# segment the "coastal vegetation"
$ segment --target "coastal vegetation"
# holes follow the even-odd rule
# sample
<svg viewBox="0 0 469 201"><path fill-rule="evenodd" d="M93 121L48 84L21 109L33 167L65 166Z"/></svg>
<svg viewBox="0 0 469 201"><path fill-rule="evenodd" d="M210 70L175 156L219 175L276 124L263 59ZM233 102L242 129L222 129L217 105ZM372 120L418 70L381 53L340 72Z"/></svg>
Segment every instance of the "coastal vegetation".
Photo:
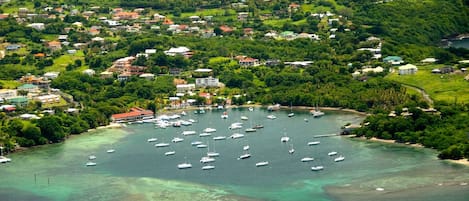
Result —
<svg viewBox="0 0 469 201"><path fill-rule="evenodd" d="M460 0L393 1L379 2L356 0L317 0L304 3L279 0L265 1L191 1L187 0L167 1L127 0L99 2L91 0L47 1L11 1L0 6L0 11L14 13L23 7L41 14L49 14L56 17L25 19L26 24L11 16L0 20L0 48L12 44L21 44L18 50L6 53L0 61L0 87L15 88L21 84L17 80L27 74L40 75L50 71L57 71L61 74L51 82L51 87L74 97L66 106L41 104L33 101L13 112L1 112L0 144L12 150L16 144L23 147L63 141L68 135L81 133L89 129L108 124L112 114L124 112L130 107L137 106L155 111L169 106L169 98L177 95L174 78L183 79L192 83L197 76L194 69L207 68L212 70L210 76L218 78L226 86L220 89L201 88L196 91L215 94L208 100L196 94L182 96L182 100L194 99L199 106L207 103L226 104L229 99L234 104L243 104L249 101L265 105L275 103L287 105L341 107L375 114L365 120L368 125L355 131L359 136L395 139L399 142L418 143L441 151L440 158L460 158L469 156L467 113L467 81L462 80L463 74L431 75L431 69L447 65L457 68L467 67L456 62L469 57L469 50L439 47L440 39L469 31L468 2ZM133 64L147 67L145 72L157 75L157 79L149 80L133 76L125 81L116 81L117 75L105 78L83 74L84 69L92 69L99 73L105 71L118 59L141 53L148 49L155 49L155 54L137 57ZM421 66L415 75L403 76L388 72L396 67L373 57L371 52L357 49L381 47L381 55L400 55L408 63L414 63L428 57L438 58L438 64ZM170 30L170 25L158 21L154 26L146 24L145 20L154 19L155 14L161 14L180 24L191 24L189 17L196 15L209 21L199 27L214 35L195 34L191 32L175 32ZM121 21L125 28L117 29L99 18L112 19L116 7L129 10L143 8L140 14L146 16L142 19ZM43 43L57 39L58 35L68 35L67 42L74 44L87 43L87 47L79 48L73 54L66 51L74 49L68 45L60 50L52 50ZM303 38L289 39L265 37L269 33L314 33L320 39ZM191 57L165 55L164 50L183 45L194 52ZM246 67L239 64L236 57L242 55L265 61L263 65ZM435 103L428 102L421 96L401 84L419 87L428 92ZM352 78L351 73L369 67L383 66L384 72L362 74ZM21 120L15 117L25 113L36 113L42 118L34 120ZM99 27L102 41L91 41L95 36L87 32L92 27ZM430 115L416 108L435 107L439 113ZM65 113L67 106L80 106L80 113ZM31 28L28 23L45 23L44 29ZM290 65L283 62L312 61L307 65ZM402 108L408 108L412 116L401 116ZM56 114L41 114L43 109L53 109ZM240 21L238 13L247 13L247 19ZM86 17L78 13L91 10L93 14ZM140 27L138 32L125 31L130 27ZM392 111L396 111L396 118L387 116ZM231 31L221 30L221 26L229 26ZM51 6L55 11L44 11ZM253 33L244 32L252 28ZM318 15L331 16L322 18Z"/></svg>

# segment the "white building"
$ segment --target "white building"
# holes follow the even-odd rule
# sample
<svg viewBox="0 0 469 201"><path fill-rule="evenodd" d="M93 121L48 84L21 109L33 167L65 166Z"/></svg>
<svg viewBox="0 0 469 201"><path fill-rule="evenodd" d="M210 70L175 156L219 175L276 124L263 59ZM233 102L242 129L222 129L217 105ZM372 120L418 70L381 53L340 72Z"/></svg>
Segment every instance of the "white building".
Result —
<svg viewBox="0 0 469 201"><path fill-rule="evenodd" d="M195 90L196 85L194 84L179 84L177 85L176 86L177 91L176 89L176 91L180 93L185 93L190 91Z"/></svg>
<svg viewBox="0 0 469 201"><path fill-rule="evenodd" d="M211 77L207 77L205 78L197 78L196 81L196 87L218 87L219 85L219 80L220 79Z"/></svg>
<svg viewBox="0 0 469 201"><path fill-rule="evenodd" d="M398 74L400 75L415 74L418 70L418 69L415 65L409 64L405 64L407 65L400 66L398 69Z"/></svg>
<svg viewBox="0 0 469 201"><path fill-rule="evenodd" d="M58 77L60 73L58 72L48 72L46 73L42 76L48 79L54 79Z"/></svg>
<svg viewBox="0 0 469 201"><path fill-rule="evenodd" d="M9 89L0 89L0 99L7 99L12 98L17 96L17 90Z"/></svg>
<svg viewBox="0 0 469 201"><path fill-rule="evenodd" d="M95 74L95 70L89 69L87 69L83 71L83 74L90 75L88 76L93 76Z"/></svg>
<svg viewBox="0 0 469 201"><path fill-rule="evenodd" d="M29 24L28 27L30 27L39 31L44 30L45 28L45 24L43 23L31 23L33 24Z"/></svg>
<svg viewBox="0 0 469 201"><path fill-rule="evenodd" d="M34 98L36 100L41 102L42 103L55 103L60 102L60 96L52 94L47 95L39 96L38 96Z"/></svg>
<svg viewBox="0 0 469 201"><path fill-rule="evenodd" d="M186 56L190 51L190 49L186 47L182 46L180 47L175 48L171 48L168 50L163 52L167 55L170 56L174 56L179 55Z"/></svg>

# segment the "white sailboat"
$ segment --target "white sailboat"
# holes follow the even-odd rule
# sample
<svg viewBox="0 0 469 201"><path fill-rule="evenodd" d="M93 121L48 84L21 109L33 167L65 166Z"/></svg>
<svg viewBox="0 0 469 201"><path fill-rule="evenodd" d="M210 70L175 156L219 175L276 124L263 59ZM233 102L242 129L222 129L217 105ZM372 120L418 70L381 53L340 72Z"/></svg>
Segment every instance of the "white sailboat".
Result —
<svg viewBox="0 0 469 201"><path fill-rule="evenodd" d="M220 154L214 150L216 149L214 148L213 147L213 151L210 151L210 147L207 148L208 152L207 150L207 156L210 157L218 157ZM214 143L213 146L214 147Z"/></svg>
<svg viewBox="0 0 469 201"><path fill-rule="evenodd" d="M320 143L320 141L310 141L312 142L308 142L308 146L319 145Z"/></svg>
<svg viewBox="0 0 469 201"><path fill-rule="evenodd" d="M196 146L201 144L204 142L198 141L195 141L191 142L192 147L193 146Z"/></svg>
<svg viewBox="0 0 469 201"><path fill-rule="evenodd" d="M255 164L257 166L255 167L260 167L269 165L269 162L267 161L262 161L260 162L259 162Z"/></svg>
<svg viewBox="0 0 469 201"><path fill-rule="evenodd" d="M226 111L224 112L223 113L221 116L222 119L227 119L228 117L228 115Z"/></svg>
<svg viewBox="0 0 469 201"><path fill-rule="evenodd" d="M200 162L203 163L208 163L215 162L215 158L214 158L207 156L205 156L201 158Z"/></svg>
<svg viewBox="0 0 469 201"><path fill-rule="evenodd" d="M191 135L195 135L196 133L196 131L184 131L183 130L182 135L186 136Z"/></svg>
<svg viewBox="0 0 469 201"><path fill-rule="evenodd" d="M325 113L319 110L318 106L316 106L315 109L310 110L310 114L313 115L314 118L317 118L322 116L326 114Z"/></svg>
<svg viewBox="0 0 469 201"><path fill-rule="evenodd" d="M289 154L293 154L295 151L294 147L293 149L293 144L291 144L291 146L289 150Z"/></svg>
<svg viewBox="0 0 469 201"><path fill-rule="evenodd" d="M200 169L205 170L211 170L215 169L215 166L213 165L208 165L204 166Z"/></svg>
<svg viewBox="0 0 469 201"><path fill-rule="evenodd" d="M251 157L251 154L246 151L246 152L239 157L238 160L246 159Z"/></svg>
<svg viewBox="0 0 469 201"><path fill-rule="evenodd" d="M274 115L268 115L267 118L269 119L273 119L271 120L276 119L276 116Z"/></svg>
<svg viewBox="0 0 469 201"><path fill-rule="evenodd" d="M225 140L226 138L226 136L218 136L211 138L216 141L219 140Z"/></svg>
<svg viewBox="0 0 469 201"><path fill-rule="evenodd" d="M209 146L205 144L200 144L195 146L198 148L206 148Z"/></svg>
<svg viewBox="0 0 469 201"><path fill-rule="evenodd" d="M249 107L248 109L250 112L254 111L254 108L253 107Z"/></svg>
<svg viewBox="0 0 469 201"><path fill-rule="evenodd" d="M229 137L233 139L243 138L244 136L244 134L236 133L233 134Z"/></svg>
<svg viewBox="0 0 469 201"><path fill-rule="evenodd" d="M333 156L339 154L337 152L333 151L331 152L330 153L329 151L328 156Z"/></svg>
<svg viewBox="0 0 469 201"><path fill-rule="evenodd" d="M309 162L314 160L314 158L310 157L305 157L301 159L301 162Z"/></svg>
<svg viewBox="0 0 469 201"><path fill-rule="evenodd" d="M181 142L185 140L182 138L176 137L172 139L172 142L175 143Z"/></svg>
<svg viewBox="0 0 469 201"><path fill-rule="evenodd" d="M86 163L86 166L96 166L97 164L97 163L90 161Z"/></svg>
<svg viewBox="0 0 469 201"><path fill-rule="evenodd" d="M155 144L155 147L159 148L163 147L167 147L171 144L167 143L157 143L159 144Z"/></svg>
<svg viewBox="0 0 469 201"><path fill-rule="evenodd" d="M216 129L214 128L205 128L203 131L203 132L208 133L216 132Z"/></svg>
<svg viewBox="0 0 469 201"><path fill-rule="evenodd" d="M173 151L167 151L169 152L165 152L165 156L168 156L173 155L177 152Z"/></svg>
<svg viewBox="0 0 469 201"><path fill-rule="evenodd" d="M243 145L243 150L246 151L250 149L250 146L249 145L245 145L244 147Z"/></svg>
<svg viewBox="0 0 469 201"><path fill-rule="evenodd" d="M290 102L290 113L286 116L291 117L293 117L295 115L292 111L292 105Z"/></svg>
<svg viewBox="0 0 469 201"><path fill-rule="evenodd" d="M211 133L203 133L199 134L199 137L204 137L211 136Z"/></svg>
<svg viewBox="0 0 469 201"><path fill-rule="evenodd" d="M340 162L345 160L345 157L341 155L333 160L336 162Z"/></svg>
<svg viewBox="0 0 469 201"><path fill-rule="evenodd" d="M311 169L313 171L317 171L322 170L325 168L322 166L312 166Z"/></svg>
<svg viewBox="0 0 469 201"><path fill-rule="evenodd" d="M97 158L95 155L91 155L87 158L90 160L93 160Z"/></svg>
<svg viewBox="0 0 469 201"><path fill-rule="evenodd" d="M241 120L246 120L244 121L248 120L248 117L247 116L241 116Z"/></svg>
<svg viewBox="0 0 469 201"><path fill-rule="evenodd" d="M148 143L152 142L156 142L157 140L157 138L150 138L146 140L148 141L146 142L150 142Z"/></svg>
<svg viewBox="0 0 469 201"><path fill-rule="evenodd" d="M115 149L109 149L105 152L110 153L114 153L115 151Z"/></svg>
<svg viewBox="0 0 469 201"><path fill-rule="evenodd" d="M185 162L183 163L181 163L177 165L178 169L185 169L192 168L192 164L187 162L186 156L185 158Z"/></svg>

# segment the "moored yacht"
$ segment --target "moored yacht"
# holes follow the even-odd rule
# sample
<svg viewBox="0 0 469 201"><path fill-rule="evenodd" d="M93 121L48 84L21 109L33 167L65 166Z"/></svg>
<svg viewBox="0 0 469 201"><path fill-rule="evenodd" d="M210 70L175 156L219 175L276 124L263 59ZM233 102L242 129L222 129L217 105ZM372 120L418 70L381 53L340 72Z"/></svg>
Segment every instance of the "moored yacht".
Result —
<svg viewBox="0 0 469 201"><path fill-rule="evenodd" d="M269 165L269 162L267 161L262 161L260 162L259 162L255 164L257 166L255 167L260 167Z"/></svg>
<svg viewBox="0 0 469 201"><path fill-rule="evenodd" d="M192 168L192 164L186 162L184 163L178 164L178 166L176 166L180 169L183 169Z"/></svg>
<svg viewBox="0 0 469 201"><path fill-rule="evenodd" d="M182 138L176 137L172 139L172 142L175 143L181 142L185 140Z"/></svg>
<svg viewBox="0 0 469 201"><path fill-rule="evenodd" d="M345 157L341 155L341 156L338 157L334 159L335 162L339 162L344 161Z"/></svg>
<svg viewBox="0 0 469 201"><path fill-rule="evenodd" d="M243 145L243 150L246 151L250 149L250 146L249 145L245 145L244 147Z"/></svg>
<svg viewBox="0 0 469 201"><path fill-rule="evenodd" d="M200 169L205 170L211 170L215 169L215 166L213 165L208 165L204 166Z"/></svg>
<svg viewBox="0 0 469 201"><path fill-rule="evenodd" d="M196 131L184 131L183 130L182 135L186 136L191 135L195 135L196 133Z"/></svg>
<svg viewBox="0 0 469 201"><path fill-rule="evenodd" d="M316 145L320 144L320 141L311 141L313 142L308 142L308 146Z"/></svg>
<svg viewBox="0 0 469 201"><path fill-rule="evenodd" d="M206 133L216 132L216 129L214 128L206 128L202 131Z"/></svg>
<svg viewBox="0 0 469 201"><path fill-rule="evenodd" d="M267 118L270 119L276 119L276 116L274 115L268 115Z"/></svg>
<svg viewBox="0 0 469 201"><path fill-rule="evenodd" d="M248 117L246 116L241 116L241 120L248 120Z"/></svg>
<svg viewBox="0 0 469 201"><path fill-rule="evenodd" d="M222 119L227 119L228 117L228 115L226 111L224 112L223 113L221 116Z"/></svg>
<svg viewBox="0 0 469 201"><path fill-rule="evenodd" d="M208 163L215 162L215 158L210 157L206 156L204 157L202 157L200 161L202 163Z"/></svg>
<svg viewBox="0 0 469 201"><path fill-rule="evenodd" d="M246 131L244 132L255 132L258 130L254 128L248 128L244 130Z"/></svg>
<svg viewBox="0 0 469 201"><path fill-rule="evenodd" d="M301 162L309 162L314 160L314 158L310 157L305 157L301 159Z"/></svg>
<svg viewBox="0 0 469 201"><path fill-rule="evenodd" d="M206 148L209 146L204 144L200 144L195 146L198 148Z"/></svg>
<svg viewBox="0 0 469 201"><path fill-rule="evenodd" d="M92 160L96 159L96 156L95 155L91 155L87 158L90 160Z"/></svg>
<svg viewBox="0 0 469 201"><path fill-rule="evenodd" d="M233 139L243 138L244 136L244 134L236 133L233 134L229 137Z"/></svg>
<svg viewBox="0 0 469 201"><path fill-rule="evenodd" d="M211 136L211 133L203 133L199 134L199 137L204 137Z"/></svg>
<svg viewBox="0 0 469 201"><path fill-rule="evenodd" d="M226 138L226 136L217 136L212 138L214 140L225 140Z"/></svg>
<svg viewBox="0 0 469 201"><path fill-rule="evenodd" d="M198 141L193 141L195 142L191 142L192 147L193 146L196 146L201 144L204 142Z"/></svg>
<svg viewBox="0 0 469 201"><path fill-rule="evenodd" d="M155 144L155 147L159 148L162 147L167 147L171 144L167 143L157 143L159 144Z"/></svg>
<svg viewBox="0 0 469 201"><path fill-rule="evenodd" d="M287 136L283 136L282 138L281 136L281 142L284 142L285 143L289 141L291 139Z"/></svg>
<svg viewBox="0 0 469 201"><path fill-rule="evenodd" d="M294 113L290 113L286 116L291 117L295 116L295 114Z"/></svg>
<svg viewBox="0 0 469 201"><path fill-rule="evenodd" d="M251 157L251 155L252 154L246 153L242 155L238 158L238 160L241 159L246 159Z"/></svg>
<svg viewBox="0 0 469 201"><path fill-rule="evenodd" d="M151 138L147 139L147 142L153 142L157 141L157 138Z"/></svg>
<svg viewBox="0 0 469 201"><path fill-rule="evenodd" d="M334 152L330 152L329 151L328 156L333 156L339 154L337 152L333 151Z"/></svg>
<svg viewBox="0 0 469 201"><path fill-rule="evenodd" d="M97 164L97 163L89 161L89 162L86 163L86 166L96 166Z"/></svg>
<svg viewBox="0 0 469 201"><path fill-rule="evenodd" d="M110 153L114 153L115 151L115 149L109 149L105 152Z"/></svg>
<svg viewBox="0 0 469 201"><path fill-rule="evenodd" d="M165 152L165 156L168 156L173 155L177 152L173 151L167 151L169 152Z"/></svg>
<svg viewBox="0 0 469 201"><path fill-rule="evenodd" d="M313 171L317 171L322 170L325 168L322 166L312 166L311 169Z"/></svg>
<svg viewBox="0 0 469 201"><path fill-rule="evenodd" d="M207 152L207 156L210 157L217 157L221 155L217 152Z"/></svg>

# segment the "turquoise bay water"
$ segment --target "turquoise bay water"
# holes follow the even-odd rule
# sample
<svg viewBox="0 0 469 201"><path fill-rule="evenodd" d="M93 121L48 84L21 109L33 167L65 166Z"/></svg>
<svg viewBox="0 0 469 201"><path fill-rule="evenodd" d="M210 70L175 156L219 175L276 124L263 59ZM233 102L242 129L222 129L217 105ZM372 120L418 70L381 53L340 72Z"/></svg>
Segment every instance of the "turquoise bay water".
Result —
<svg viewBox="0 0 469 201"><path fill-rule="evenodd" d="M209 111L205 114L197 115L189 113L184 119L193 118L199 122L191 126L176 128L158 129L152 124L129 125L126 129L109 129L78 136L68 140L64 143L37 148L10 155L14 162L7 164L0 164L0 200L293 200L411 200L420 201L445 200L452 201L467 200L469 193L469 168L438 160L434 151L426 149L356 140L345 137L336 137L314 138L315 135L338 133L343 124L360 122L364 117L348 113L328 112L322 118L314 118L305 111L295 111L295 116L291 118L287 117L288 111L269 112L257 108L253 113L245 109L228 109L229 119L220 119L221 111ZM190 143L196 140L209 144L210 149L220 153L213 165L217 168L209 171L201 170L200 158L206 154L207 150L194 147ZM207 126L218 130L209 137L189 136L181 136L183 130L194 130L199 134ZM213 141L211 137L223 135L229 137L234 131L246 134L244 138ZM157 137L159 142L171 143L169 147L155 148L153 143L148 143L147 138ZM236 160L243 152L243 145L250 145L251 158L243 160ZM347 158L342 162L334 162L332 157L326 154L335 150ZM262 124L266 127L253 133L244 133L244 129L256 124ZM244 122L243 130L229 131L228 126L235 122ZM86 167L87 157L92 154L97 156L95 167ZM193 168L184 170L176 169L178 164L186 161L192 163ZM325 170L317 172L309 170L312 165L323 165ZM255 163L269 160L269 167L255 167ZM304 157L315 157L314 161L309 163L299 162ZM290 143L281 143L280 138L285 135L290 137ZM170 142L175 137L182 137L185 141L178 143ZM321 141L320 145L308 146L308 141ZM176 154L172 156L164 156L165 152L175 150ZM270 114L276 115L278 119L270 120L265 117ZM105 152L110 148L117 150L112 155ZM295 150L294 154L287 153L291 145ZM242 121L240 116L247 116L250 120Z"/></svg>

